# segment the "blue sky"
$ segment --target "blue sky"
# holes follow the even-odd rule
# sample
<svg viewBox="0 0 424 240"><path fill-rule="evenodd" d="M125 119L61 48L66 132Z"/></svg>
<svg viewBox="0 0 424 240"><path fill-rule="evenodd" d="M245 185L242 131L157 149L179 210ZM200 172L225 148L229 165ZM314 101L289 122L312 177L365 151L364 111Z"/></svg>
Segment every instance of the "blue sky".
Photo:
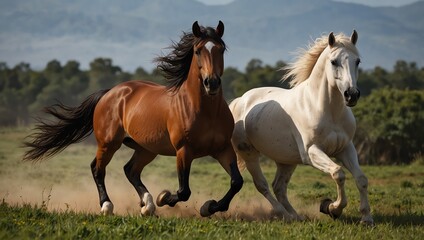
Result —
<svg viewBox="0 0 424 240"><path fill-rule="evenodd" d="M371 6L400 6L409 4L417 1L419 0L338 0L336 1L347 2L356 3ZM235 0L197 0L199 1L209 5L225 4L233 1Z"/></svg>

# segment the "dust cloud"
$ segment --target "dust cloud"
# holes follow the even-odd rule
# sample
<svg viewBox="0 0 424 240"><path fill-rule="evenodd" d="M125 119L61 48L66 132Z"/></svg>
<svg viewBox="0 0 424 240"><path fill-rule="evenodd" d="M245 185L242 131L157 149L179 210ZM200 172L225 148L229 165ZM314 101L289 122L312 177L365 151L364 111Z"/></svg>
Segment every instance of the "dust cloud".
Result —
<svg viewBox="0 0 424 240"><path fill-rule="evenodd" d="M82 213L101 214L97 189L89 169L73 172L65 167L60 171L55 171L59 167L50 165L45 164L31 165L20 163L10 170L4 171L0 174L0 200L12 205L21 206L27 204L33 206L44 207L51 211L63 212L68 211ZM215 213L211 218L256 221L275 219L272 213L271 206L267 200L256 190L252 191L244 187L234 198L231 203L228 211ZM107 173L105 181L108 193L114 205L114 214L125 216L136 216L140 214L139 198L134 188L128 181L122 171L111 171ZM200 218L200 208L207 201L213 199L218 200L224 196L226 190L216 192L204 187L199 189L192 185L192 193L188 202L180 202L174 207L157 207L155 214L159 217L189 217ZM176 193L178 180L150 174L142 177L143 182L151 193L155 201L160 192L166 189ZM309 206L304 204L294 196L289 196L290 201L299 214L311 219L319 216L319 203ZM253 184L251 181L244 184ZM48 169L43 171L40 169Z"/></svg>
<svg viewBox="0 0 424 240"><path fill-rule="evenodd" d="M87 179L80 180L78 184L60 183L49 184L32 181L28 181L23 178L14 179L13 182L2 181L0 184L0 199L11 205L23 205L28 204L32 206L45 207L50 211L64 212L69 211L81 213L87 213L100 214L100 207L98 201L98 196L94 181L87 177ZM245 220L252 221L273 219L270 205L264 197L257 192L255 192L252 197L241 199L236 195L231 203L228 211L216 213L212 216L219 219L226 219ZM134 216L140 214L139 199L134 189L126 179L119 180L115 179L110 180L106 179L106 184L109 195L114 205L114 213L117 215L127 216L128 215ZM187 202L180 202L174 207L157 207L155 214L159 217L190 217L201 218L200 213L200 209L204 202L211 199L217 200L223 196L216 193L212 196L205 195L198 191L193 191L190 198ZM160 180L150 177L143 180L155 199L158 194L162 191L165 184L161 184ZM317 206L312 207L316 210ZM311 210L307 212L316 212Z"/></svg>

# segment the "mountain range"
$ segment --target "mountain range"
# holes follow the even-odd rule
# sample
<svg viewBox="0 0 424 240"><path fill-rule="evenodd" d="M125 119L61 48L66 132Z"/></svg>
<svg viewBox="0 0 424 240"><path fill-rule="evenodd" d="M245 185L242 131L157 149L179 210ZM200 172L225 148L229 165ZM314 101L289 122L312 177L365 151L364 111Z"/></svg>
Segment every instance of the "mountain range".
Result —
<svg viewBox="0 0 424 240"><path fill-rule="evenodd" d="M107 57L113 59L114 64L131 71L140 66L147 69L153 69L152 59L168 51L167 47L174 41L178 41L183 31L190 31L193 22L197 20L202 25L215 27L220 19L225 23L224 39L229 49L225 57L225 66L232 66L243 70L249 60L256 58L268 64L273 64L279 60L290 62L295 57L293 53L299 48L304 48L316 38L334 32L343 32L349 36L354 28L359 34L358 48L362 57L361 68L370 69L379 66L391 70L397 60L414 61L420 66L424 66L424 0L400 7L371 7L363 5L327 0L237 0L225 5L209 6L194 0L126 0L118 1L96 0L30 0L19 0L9 1L1 0L0 17L0 60L7 63L11 67L20 62L30 63L32 68L43 68L49 61L56 59L64 63L69 60L75 60L81 63L81 68L88 68L90 62L97 57Z"/></svg>

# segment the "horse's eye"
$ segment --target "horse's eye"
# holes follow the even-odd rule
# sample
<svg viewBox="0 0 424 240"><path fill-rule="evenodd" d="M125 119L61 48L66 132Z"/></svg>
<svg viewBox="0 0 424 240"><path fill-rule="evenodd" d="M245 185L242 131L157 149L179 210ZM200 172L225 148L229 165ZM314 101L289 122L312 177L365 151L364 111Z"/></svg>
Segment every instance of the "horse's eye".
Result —
<svg viewBox="0 0 424 240"><path fill-rule="evenodd" d="M200 49L196 49L195 52L196 55L200 55L201 50Z"/></svg>
<svg viewBox="0 0 424 240"><path fill-rule="evenodd" d="M339 65L337 64L337 60L331 60L331 64L334 66L335 66Z"/></svg>
<svg viewBox="0 0 424 240"><path fill-rule="evenodd" d="M360 64L361 60L359 59L357 59L356 62L356 66L358 66Z"/></svg>

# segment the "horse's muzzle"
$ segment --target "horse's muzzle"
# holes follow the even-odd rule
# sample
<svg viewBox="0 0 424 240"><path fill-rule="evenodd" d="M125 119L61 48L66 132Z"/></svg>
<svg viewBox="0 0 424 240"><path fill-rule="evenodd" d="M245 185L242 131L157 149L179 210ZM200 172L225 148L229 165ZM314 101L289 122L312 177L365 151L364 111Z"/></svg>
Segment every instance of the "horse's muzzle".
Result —
<svg viewBox="0 0 424 240"><path fill-rule="evenodd" d="M203 84L205 88L208 95L215 95L219 92L221 84L221 80L220 77L214 77L212 78L208 78L204 79Z"/></svg>
<svg viewBox="0 0 424 240"><path fill-rule="evenodd" d="M360 90L354 87L350 87L344 92L344 96L346 104L346 105L350 107L354 107L357 103L358 100L360 96Z"/></svg>

